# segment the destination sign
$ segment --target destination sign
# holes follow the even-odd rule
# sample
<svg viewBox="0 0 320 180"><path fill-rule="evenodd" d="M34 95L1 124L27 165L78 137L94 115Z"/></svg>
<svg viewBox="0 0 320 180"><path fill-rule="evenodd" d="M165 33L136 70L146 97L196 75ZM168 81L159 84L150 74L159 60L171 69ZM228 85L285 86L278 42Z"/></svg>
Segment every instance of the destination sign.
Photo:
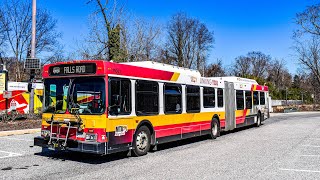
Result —
<svg viewBox="0 0 320 180"><path fill-rule="evenodd" d="M50 76L59 76L74 75L78 75L95 74L96 72L96 65L92 63L87 63L83 64L66 64L55 66L53 66L49 68L49 72Z"/></svg>

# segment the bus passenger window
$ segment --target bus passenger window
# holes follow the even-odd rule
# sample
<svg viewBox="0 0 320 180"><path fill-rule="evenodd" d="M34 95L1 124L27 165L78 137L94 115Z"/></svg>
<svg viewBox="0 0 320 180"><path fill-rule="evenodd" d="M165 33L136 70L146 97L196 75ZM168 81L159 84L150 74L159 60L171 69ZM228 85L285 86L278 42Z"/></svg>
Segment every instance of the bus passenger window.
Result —
<svg viewBox="0 0 320 180"><path fill-rule="evenodd" d="M214 88L204 87L203 90L203 104L204 108L214 108L215 106L215 90Z"/></svg>
<svg viewBox="0 0 320 180"><path fill-rule="evenodd" d="M245 91L245 95L246 105L246 109L252 109L252 96L251 91Z"/></svg>
<svg viewBox="0 0 320 180"><path fill-rule="evenodd" d="M136 114L139 115L155 115L159 113L159 87L158 82L141 80L137 80L136 83Z"/></svg>
<svg viewBox="0 0 320 180"><path fill-rule="evenodd" d="M260 105L265 105L265 92L260 92Z"/></svg>
<svg viewBox="0 0 320 180"><path fill-rule="evenodd" d="M253 105L259 105L259 92L255 91L253 93Z"/></svg>
<svg viewBox="0 0 320 180"><path fill-rule="evenodd" d="M186 98L187 108L187 112L200 112L200 87L196 86L186 86Z"/></svg>
<svg viewBox="0 0 320 180"><path fill-rule="evenodd" d="M164 85L164 110L166 114L180 114L182 111L182 96L181 85L172 84L168 84L168 83Z"/></svg>
<svg viewBox="0 0 320 180"><path fill-rule="evenodd" d="M242 90L236 90L236 100L237 110L243 110L244 108L244 98L243 94L244 94Z"/></svg>
<svg viewBox="0 0 320 180"><path fill-rule="evenodd" d="M224 103L223 90L224 89L218 88L217 91L217 95L218 101L217 99L218 103L218 107L223 107Z"/></svg>
<svg viewBox="0 0 320 180"><path fill-rule="evenodd" d="M131 82L129 79L119 78L110 78L109 83L110 92L109 97L109 114L112 115L119 115L117 114L123 115L127 115L131 114Z"/></svg>

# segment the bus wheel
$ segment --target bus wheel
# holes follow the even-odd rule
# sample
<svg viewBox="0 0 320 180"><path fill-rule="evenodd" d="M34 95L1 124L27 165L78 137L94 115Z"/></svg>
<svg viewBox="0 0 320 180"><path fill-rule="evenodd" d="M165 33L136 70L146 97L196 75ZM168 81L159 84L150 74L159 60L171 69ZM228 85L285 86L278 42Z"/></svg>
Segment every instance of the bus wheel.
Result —
<svg viewBox="0 0 320 180"><path fill-rule="evenodd" d="M216 139L220 134L220 128L219 123L217 119L213 119L211 125L211 132L210 134L212 139Z"/></svg>
<svg viewBox="0 0 320 180"><path fill-rule="evenodd" d="M150 148L150 144L151 140L150 130L145 126L143 126L139 128L134 136L133 147L133 151L136 156L141 156L146 155Z"/></svg>
<svg viewBox="0 0 320 180"><path fill-rule="evenodd" d="M256 128L257 126L258 128L261 124L261 116L262 118L261 113L258 113L256 125L255 123Z"/></svg>

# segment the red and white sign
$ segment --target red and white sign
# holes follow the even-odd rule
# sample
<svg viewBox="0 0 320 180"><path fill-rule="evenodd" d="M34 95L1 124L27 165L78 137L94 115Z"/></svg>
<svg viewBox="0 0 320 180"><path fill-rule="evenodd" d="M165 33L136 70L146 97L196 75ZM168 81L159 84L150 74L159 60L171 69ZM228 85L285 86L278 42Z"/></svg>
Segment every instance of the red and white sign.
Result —
<svg viewBox="0 0 320 180"><path fill-rule="evenodd" d="M13 100L10 102L10 109L12 110L16 110L17 108L17 101Z"/></svg>

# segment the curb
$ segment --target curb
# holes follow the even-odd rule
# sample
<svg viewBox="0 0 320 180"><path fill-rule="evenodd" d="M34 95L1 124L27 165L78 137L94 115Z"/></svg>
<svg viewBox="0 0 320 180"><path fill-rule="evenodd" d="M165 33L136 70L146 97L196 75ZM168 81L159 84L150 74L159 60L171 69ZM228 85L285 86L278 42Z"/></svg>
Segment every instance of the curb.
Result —
<svg viewBox="0 0 320 180"><path fill-rule="evenodd" d="M5 131L0 131L0 137L5 136L17 135L28 134L36 133L41 131L41 128L36 128L38 129L27 129L21 130Z"/></svg>
<svg viewBox="0 0 320 180"><path fill-rule="evenodd" d="M297 111L299 112L295 112L281 113L270 113L270 117L285 116L289 114L297 114L301 115L306 114L319 114L320 112L320 111Z"/></svg>

